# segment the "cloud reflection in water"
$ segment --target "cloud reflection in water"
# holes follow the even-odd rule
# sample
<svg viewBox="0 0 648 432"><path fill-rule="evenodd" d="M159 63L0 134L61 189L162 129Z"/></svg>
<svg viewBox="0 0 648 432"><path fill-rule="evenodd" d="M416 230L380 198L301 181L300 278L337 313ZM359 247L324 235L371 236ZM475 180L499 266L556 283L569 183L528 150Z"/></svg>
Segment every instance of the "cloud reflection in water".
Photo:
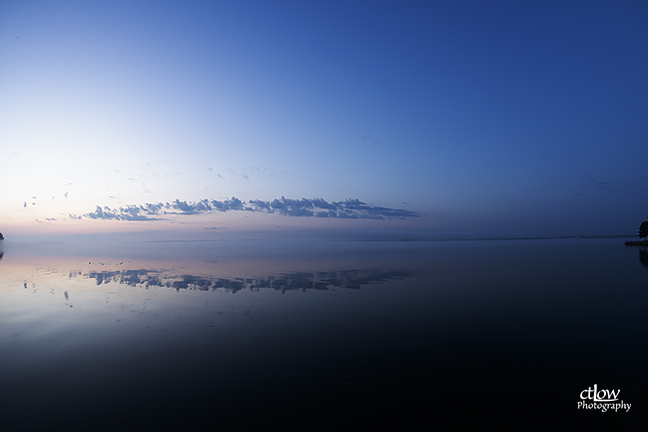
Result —
<svg viewBox="0 0 648 432"><path fill-rule="evenodd" d="M333 271L299 272L288 273L257 278L234 278L206 277L191 275L165 276L160 271L143 269L135 270L112 271L91 272L83 276L96 280L97 285L110 282L114 282L131 286L154 286L174 288L178 291L182 289L206 291L221 289L227 292L235 293L244 289L255 291L262 289L270 289L283 292L293 290L326 290L333 287L353 289L360 289L362 285L379 283L414 276L415 272L411 270L387 270L379 269L363 270L357 269Z"/></svg>

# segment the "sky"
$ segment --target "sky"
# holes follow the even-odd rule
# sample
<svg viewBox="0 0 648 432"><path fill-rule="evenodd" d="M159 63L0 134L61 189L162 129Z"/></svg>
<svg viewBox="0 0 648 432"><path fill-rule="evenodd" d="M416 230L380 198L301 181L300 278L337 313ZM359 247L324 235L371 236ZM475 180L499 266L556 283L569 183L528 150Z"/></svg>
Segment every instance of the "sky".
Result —
<svg viewBox="0 0 648 432"><path fill-rule="evenodd" d="M209 236L245 231L322 231L391 233L435 237L549 236L634 234L648 213L648 3L642 1L244 1L0 1L0 232L9 233L65 233L179 230Z"/></svg>

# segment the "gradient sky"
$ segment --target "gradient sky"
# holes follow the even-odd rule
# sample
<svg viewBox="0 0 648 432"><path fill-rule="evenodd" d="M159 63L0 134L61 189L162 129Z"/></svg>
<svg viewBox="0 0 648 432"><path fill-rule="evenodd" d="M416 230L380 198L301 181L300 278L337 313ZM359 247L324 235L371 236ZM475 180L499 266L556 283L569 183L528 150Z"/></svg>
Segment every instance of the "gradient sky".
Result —
<svg viewBox="0 0 648 432"><path fill-rule="evenodd" d="M108 1L19 1L0 1L0 162L0 229L3 233L108 231L173 229L196 230L332 229L418 232L429 236L514 236L634 234L648 214L648 3L641 1L493 1ZM235 196L248 210L217 211L213 202L229 202ZM309 203L285 200L322 199L329 209L309 207ZM212 207L199 210L199 201Z"/></svg>

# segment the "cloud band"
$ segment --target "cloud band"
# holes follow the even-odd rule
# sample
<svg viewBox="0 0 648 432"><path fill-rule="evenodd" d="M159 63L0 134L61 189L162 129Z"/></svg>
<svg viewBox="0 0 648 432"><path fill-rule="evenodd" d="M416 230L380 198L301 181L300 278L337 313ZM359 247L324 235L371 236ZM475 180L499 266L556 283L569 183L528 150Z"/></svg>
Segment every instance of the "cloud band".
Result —
<svg viewBox="0 0 648 432"><path fill-rule="evenodd" d="M395 209L386 207L372 206L356 199L349 199L345 201L331 202L321 199L287 199L283 197L271 201L251 200L246 202L234 197L223 201L204 199L196 202L176 200L172 202L160 203L147 203L143 205L132 205L112 209L106 206L102 207L97 206L95 212L85 213L83 217L94 219L133 221L152 221L166 219L165 215L189 215L235 211L258 212L297 217L339 218L346 219L370 219L385 220L410 218L420 216L415 212L402 209Z"/></svg>

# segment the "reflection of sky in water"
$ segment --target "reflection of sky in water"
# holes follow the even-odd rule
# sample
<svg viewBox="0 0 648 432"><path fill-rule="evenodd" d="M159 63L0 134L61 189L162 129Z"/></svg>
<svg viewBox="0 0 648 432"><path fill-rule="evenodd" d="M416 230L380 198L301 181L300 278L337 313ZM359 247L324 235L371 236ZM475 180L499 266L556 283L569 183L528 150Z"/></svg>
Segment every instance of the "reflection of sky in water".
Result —
<svg viewBox="0 0 648 432"><path fill-rule="evenodd" d="M370 248L351 243L300 248L204 250L197 246L178 245L151 254L125 249L104 256L6 253L0 266L0 383L12 395L1 402L19 415L14 425L25 419L42 428L53 421L91 428L104 406L114 415L107 423L116 428L123 421L136 427L189 427L218 415L224 427L280 425L290 416L306 431L309 419L354 412L363 417L391 411L412 418L424 411L441 417L453 411L456 401L479 388L488 388L493 400L540 419L549 414L553 419L581 424L583 419L532 408L543 399L572 408L581 390L594 383L621 389L623 397L640 403L648 399L640 371L648 358L642 335L647 327L648 275L642 264L645 250L625 247L610 241L486 242L454 244L375 244ZM538 394L525 397L529 404L516 405L521 393L534 387ZM65 416L62 401L77 407L74 420ZM32 407L44 415L30 418Z"/></svg>

